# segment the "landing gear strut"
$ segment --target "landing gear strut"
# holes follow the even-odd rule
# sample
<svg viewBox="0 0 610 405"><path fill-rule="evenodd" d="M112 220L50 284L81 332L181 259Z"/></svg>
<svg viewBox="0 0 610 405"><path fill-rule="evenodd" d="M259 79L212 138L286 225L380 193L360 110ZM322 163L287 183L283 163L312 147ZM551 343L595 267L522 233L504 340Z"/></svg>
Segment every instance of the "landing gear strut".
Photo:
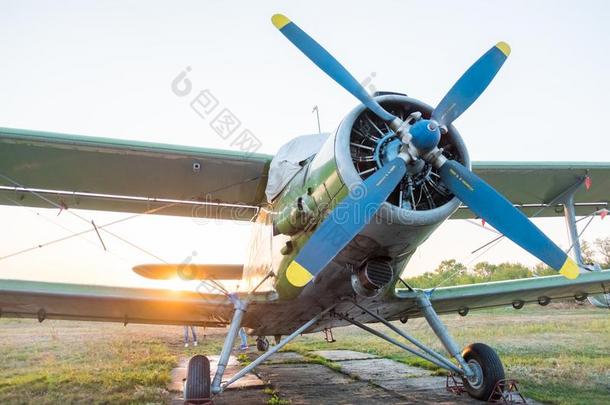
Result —
<svg viewBox="0 0 610 405"><path fill-rule="evenodd" d="M504 379L504 370L501 362L495 351L488 346L481 343L477 343L467 346L462 353L433 307L426 292L417 291L415 297L419 307L428 323L447 351L456 361L457 365L448 358L425 345L376 313L371 311L355 302L355 306L417 347L413 348L375 329L369 327L356 320L341 314L336 314L341 318L364 330L373 334L417 356L429 361L438 366L449 371L463 380L464 388L473 398L484 400L489 399L497 384Z"/></svg>
<svg viewBox="0 0 610 405"><path fill-rule="evenodd" d="M265 353L260 356L235 374L227 381L222 380L233 345L236 336L240 327L242 318L248 304L234 297L234 302L235 310L223 348L220 355L219 364L216 373L212 382L211 390L213 394L219 394L230 385L244 376L266 360L308 329L321 319L334 308L336 304L329 307L323 310L314 317L296 329L282 340L280 335L275 338L281 340L274 346L269 348L269 343L266 337L257 339L257 348L260 339L266 346Z"/></svg>

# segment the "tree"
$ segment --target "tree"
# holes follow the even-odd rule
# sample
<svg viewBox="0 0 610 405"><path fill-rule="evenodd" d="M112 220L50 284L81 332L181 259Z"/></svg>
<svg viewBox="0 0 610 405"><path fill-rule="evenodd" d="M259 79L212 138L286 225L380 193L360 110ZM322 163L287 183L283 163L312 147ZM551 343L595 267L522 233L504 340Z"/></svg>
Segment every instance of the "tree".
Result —
<svg viewBox="0 0 610 405"><path fill-rule="evenodd" d="M595 253L589 242L585 240L584 239L581 243L581 252L583 263L586 264L591 265L595 263Z"/></svg>
<svg viewBox="0 0 610 405"><path fill-rule="evenodd" d="M451 275L455 273L464 272L467 268L462 263L458 262L455 259L443 260L435 270L435 273L440 274Z"/></svg>
<svg viewBox="0 0 610 405"><path fill-rule="evenodd" d="M497 269L497 266L489 263L487 262L479 262L474 266L473 270L475 275L481 277L487 278L491 277L492 273Z"/></svg>
<svg viewBox="0 0 610 405"><path fill-rule="evenodd" d="M543 263L539 263L534 267L533 271L533 275L539 277L546 276L557 275L557 271L556 271Z"/></svg>
<svg viewBox="0 0 610 405"><path fill-rule="evenodd" d="M465 265L453 259L442 261L434 271L428 272L415 277L408 278L407 282L414 287L419 288L434 288L440 286L450 286L481 283L485 282L527 278L534 276L541 277L539 276L557 275L556 271L541 263L532 268L519 263L512 263L508 262L497 264L491 264L487 262L478 262L469 273Z"/></svg>
<svg viewBox="0 0 610 405"><path fill-rule="evenodd" d="M425 273L419 276L407 279L409 283L418 288L433 288L442 284L446 285L470 284L476 281L469 279L466 280L461 278L460 273L465 273L467 267L453 259L442 261L434 271Z"/></svg>
<svg viewBox="0 0 610 405"><path fill-rule="evenodd" d="M598 252L602 257L603 263L600 263L604 269L610 266L610 236L605 238L599 238L595 240L595 244Z"/></svg>
<svg viewBox="0 0 610 405"><path fill-rule="evenodd" d="M533 274L529 267L523 265L519 263L515 263L505 262L497 265L491 275L491 281L496 281L507 280L531 277Z"/></svg>

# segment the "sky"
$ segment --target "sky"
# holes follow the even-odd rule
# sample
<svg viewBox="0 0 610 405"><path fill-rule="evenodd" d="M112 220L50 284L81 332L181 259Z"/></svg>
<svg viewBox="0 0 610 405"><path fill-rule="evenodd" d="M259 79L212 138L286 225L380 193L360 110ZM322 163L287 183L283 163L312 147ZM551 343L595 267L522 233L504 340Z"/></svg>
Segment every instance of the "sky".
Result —
<svg viewBox="0 0 610 405"><path fill-rule="evenodd" d="M308 61L269 22L276 11L287 15L334 54L360 81L371 77L374 88L402 92L434 106L462 73L485 51L502 39L513 47L510 57L488 90L456 123L474 161L609 161L604 120L608 104L610 61L610 1L582 1L577 8L569 1L310 1L295 2L147 1L0 1L0 126L227 149L233 148L211 129L208 122L192 112L187 101L171 92L171 81L187 67L195 90L208 90L262 141L261 153L274 154L283 143L298 135L318 132L313 106L319 106L322 131L331 131L358 102ZM110 252L104 252L94 234L78 238L0 260L0 278L120 285L145 285L130 269L135 264L154 261L150 256L108 235L104 238ZM251 225L242 223L200 223L188 218L140 216L112 228L113 232L168 262L180 262L197 251L196 261L204 263L240 263L244 261ZM465 263L517 261L532 265L538 261L508 240L478 258L469 253L495 236L491 232L463 221L448 221L418 250L407 270L409 276L434 269L442 259L455 258ZM88 227L73 216L52 210L0 207L0 258ZM561 246L568 247L564 220L559 218L534 221ZM610 235L610 219L595 219L584 237L589 240ZM125 217L129 214L80 211L80 215L101 224Z"/></svg>

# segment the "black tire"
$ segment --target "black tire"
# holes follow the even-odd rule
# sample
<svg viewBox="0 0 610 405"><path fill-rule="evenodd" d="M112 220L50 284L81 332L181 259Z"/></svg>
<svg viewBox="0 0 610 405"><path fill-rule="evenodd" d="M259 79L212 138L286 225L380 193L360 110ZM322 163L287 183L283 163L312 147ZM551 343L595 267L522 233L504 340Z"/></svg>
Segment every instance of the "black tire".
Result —
<svg viewBox="0 0 610 405"><path fill-rule="evenodd" d="M265 352L268 350L269 346L269 342L267 338L265 337L258 337L256 341L257 350L261 352Z"/></svg>
<svg viewBox="0 0 610 405"><path fill-rule="evenodd" d="M465 348L462 355L467 363L478 371L479 378L473 379L463 379L465 389L472 398L487 401L492 393L498 381L505 379L504 369L501 360L493 348L481 343L474 343Z"/></svg>
<svg viewBox="0 0 610 405"><path fill-rule="evenodd" d="M210 379L210 363L207 357L200 355L194 355L189 361L187 371L187 377L184 395L184 401L209 399L211 386Z"/></svg>

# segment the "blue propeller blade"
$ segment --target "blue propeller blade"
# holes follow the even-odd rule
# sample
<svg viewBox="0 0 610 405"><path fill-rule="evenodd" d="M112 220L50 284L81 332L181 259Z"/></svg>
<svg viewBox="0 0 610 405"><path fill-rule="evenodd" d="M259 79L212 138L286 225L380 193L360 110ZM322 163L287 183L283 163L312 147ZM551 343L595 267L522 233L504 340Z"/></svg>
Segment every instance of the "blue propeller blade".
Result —
<svg viewBox="0 0 610 405"><path fill-rule="evenodd" d="M406 165L402 159L397 158L384 166L364 181L363 187L357 187L351 190L347 197L340 201L325 220L320 224L311 237L288 267L286 274L288 281L296 287L302 287L309 282L366 226L382 204L402 179L406 172Z"/></svg>
<svg viewBox="0 0 610 405"><path fill-rule="evenodd" d="M393 121L396 117L389 113L384 109L373 99L353 76L329 53L313 39L285 16L281 14L276 14L272 16L272 22L277 29L303 53L322 70L344 88L358 99L380 118L387 122Z"/></svg>
<svg viewBox="0 0 610 405"><path fill-rule="evenodd" d="M510 46L504 42L499 42L474 63L458 80L441 101L432 114L432 118L440 124L446 126L450 124L472 105L477 98L483 93L504 63L510 53Z"/></svg>
<svg viewBox="0 0 610 405"><path fill-rule="evenodd" d="M579 275L579 269L575 262L570 258L526 217L523 213L514 207L509 201L481 179L458 162L449 160L440 168L441 178L447 187L478 216L482 218L514 242L566 277L572 279Z"/></svg>
<svg viewBox="0 0 610 405"><path fill-rule="evenodd" d="M352 191L331 213L320 225L292 263L288 267L286 275L291 284L298 287L304 286L336 256L364 227L400 181L406 172L406 164L400 159L396 159L383 167L364 182L366 193L361 196ZM500 194L473 173L456 161L447 161L439 168L442 180L473 212L484 219L513 241L568 278L576 278L579 273L578 266L525 216ZM440 125L448 126L474 103L494 78L510 53L510 47L505 42L499 42L474 63L453 86L432 113L432 119ZM383 109L339 62L314 40L284 15L277 14L272 17L273 24L298 48L321 69L386 122L396 118ZM434 142L419 147L428 150Z"/></svg>

